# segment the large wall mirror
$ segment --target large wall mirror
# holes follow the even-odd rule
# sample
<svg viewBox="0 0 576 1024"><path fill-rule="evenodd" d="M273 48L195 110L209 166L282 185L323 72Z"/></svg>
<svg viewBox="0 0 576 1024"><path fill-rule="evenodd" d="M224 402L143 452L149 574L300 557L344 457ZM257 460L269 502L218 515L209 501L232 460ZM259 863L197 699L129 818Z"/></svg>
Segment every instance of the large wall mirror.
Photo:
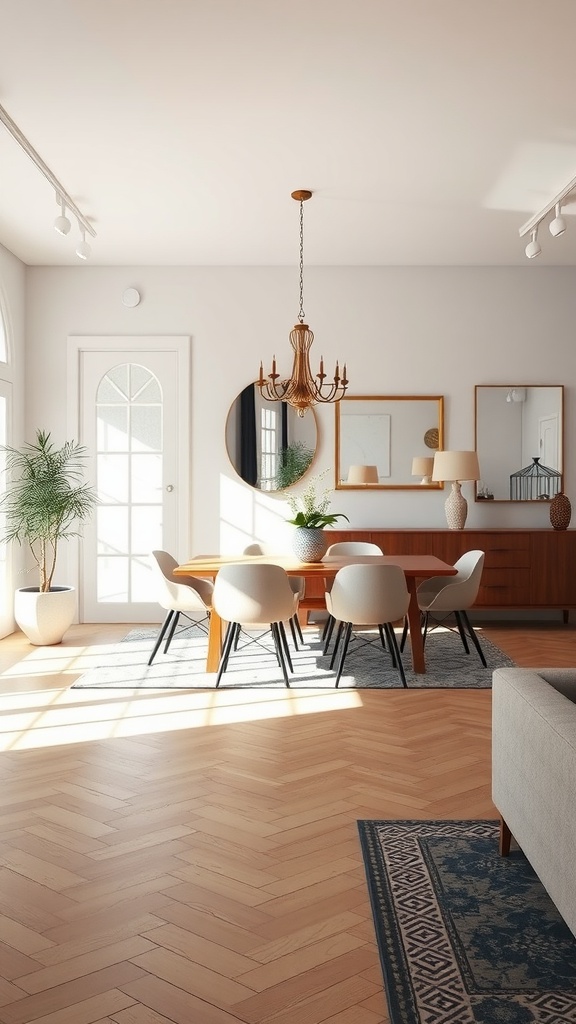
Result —
<svg viewBox="0 0 576 1024"><path fill-rule="evenodd" d="M440 490L444 484L429 480L435 451L444 447L443 396L346 396L335 406L335 461L337 489L431 488Z"/></svg>
<svg viewBox="0 0 576 1024"><path fill-rule="evenodd" d="M549 501L562 489L564 435L563 430L563 386L541 385L478 385L475 389L475 445L478 455L481 477L476 486L476 501Z"/></svg>
<svg viewBox="0 0 576 1024"><path fill-rule="evenodd" d="M243 481L260 490L270 492L282 490L301 479L310 466L315 456L317 443L317 423L313 409L309 409L302 418L298 416L296 410L285 402L270 402L262 398L256 384L250 384L240 393L231 405L226 422L226 447L231 464Z"/></svg>

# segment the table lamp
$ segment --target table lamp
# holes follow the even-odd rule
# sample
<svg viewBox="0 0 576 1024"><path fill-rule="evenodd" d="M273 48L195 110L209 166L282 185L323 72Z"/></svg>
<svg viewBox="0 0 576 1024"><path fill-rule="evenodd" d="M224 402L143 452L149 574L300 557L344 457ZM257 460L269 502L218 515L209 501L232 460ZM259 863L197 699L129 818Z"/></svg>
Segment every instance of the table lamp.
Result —
<svg viewBox="0 0 576 1024"><path fill-rule="evenodd" d="M422 476L421 483L423 485L428 485L433 481L431 476L434 462L433 456L428 457L424 456L419 457L414 457L412 461L412 467L411 474L414 476Z"/></svg>
<svg viewBox="0 0 576 1024"><path fill-rule="evenodd" d="M356 485L363 485L376 484L379 482L377 465L350 465L346 483Z"/></svg>
<svg viewBox="0 0 576 1024"><path fill-rule="evenodd" d="M464 529L468 508L468 504L465 498L461 493L461 481L480 479L480 473L478 459L476 451L439 451L435 453L432 477L433 481L452 482L452 488L445 503L445 509L447 522L449 529Z"/></svg>

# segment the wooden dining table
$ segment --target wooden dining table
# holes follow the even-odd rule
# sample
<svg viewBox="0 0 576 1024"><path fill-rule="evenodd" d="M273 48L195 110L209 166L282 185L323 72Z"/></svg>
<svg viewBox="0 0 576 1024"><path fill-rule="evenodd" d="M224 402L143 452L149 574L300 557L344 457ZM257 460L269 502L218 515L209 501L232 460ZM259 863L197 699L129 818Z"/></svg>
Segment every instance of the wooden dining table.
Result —
<svg viewBox="0 0 576 1024"><path fill-rule="evenodd" d="M366 563L387 565L392 564L400 565L404 572L410 596L408 615L413 670L417 673L426 673L423 639L420 626L420 614L417 597L417 585L420 580L437 576L454 576L457 571L453 566L432 555L408 555L326 556L321 562L304 563L289 555L267 556L249 556L219 555L198 557L180 565L174 571L175 576L188 576L215 579L221 567L226 564L254 562L278 564L283 567L289 576L303 576L306 580L319 579L332 580L340 568L352 564ZM217 672L222 649L222 620L213 608L210 617L206 672Z"/></svg>

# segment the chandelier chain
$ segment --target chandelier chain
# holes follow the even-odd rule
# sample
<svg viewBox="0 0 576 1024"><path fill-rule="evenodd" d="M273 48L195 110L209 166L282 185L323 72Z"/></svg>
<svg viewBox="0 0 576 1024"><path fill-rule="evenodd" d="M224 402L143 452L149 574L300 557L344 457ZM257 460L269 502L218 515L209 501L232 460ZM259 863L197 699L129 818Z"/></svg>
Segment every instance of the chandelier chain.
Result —
<svg viewBox="0 0 576 1024"><path fill-rule="evenodd" d="M305 316L303 302L303 201L300 199L300 254L299 279L300 305L298 319L300 323L304 323Z"/></svg>

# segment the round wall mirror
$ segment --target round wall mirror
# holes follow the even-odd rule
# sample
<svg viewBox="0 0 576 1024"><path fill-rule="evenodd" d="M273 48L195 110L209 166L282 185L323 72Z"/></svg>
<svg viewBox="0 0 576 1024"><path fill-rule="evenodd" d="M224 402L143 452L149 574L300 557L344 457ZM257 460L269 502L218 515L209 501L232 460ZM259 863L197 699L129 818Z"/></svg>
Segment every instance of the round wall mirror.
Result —
<svg viewBox="0 0 576 1024"><path fill-rule="evenodd" d="M270 402L262 398L256 384L250 384L240 393L230 407L226 423L226 447L232 466L243 481L260 490L271 492L283 490L301 479L310 466L316 453L317 437L317 424L314 409L309 409L303 417L298 417L296 410L285 402Z"/></svg>

